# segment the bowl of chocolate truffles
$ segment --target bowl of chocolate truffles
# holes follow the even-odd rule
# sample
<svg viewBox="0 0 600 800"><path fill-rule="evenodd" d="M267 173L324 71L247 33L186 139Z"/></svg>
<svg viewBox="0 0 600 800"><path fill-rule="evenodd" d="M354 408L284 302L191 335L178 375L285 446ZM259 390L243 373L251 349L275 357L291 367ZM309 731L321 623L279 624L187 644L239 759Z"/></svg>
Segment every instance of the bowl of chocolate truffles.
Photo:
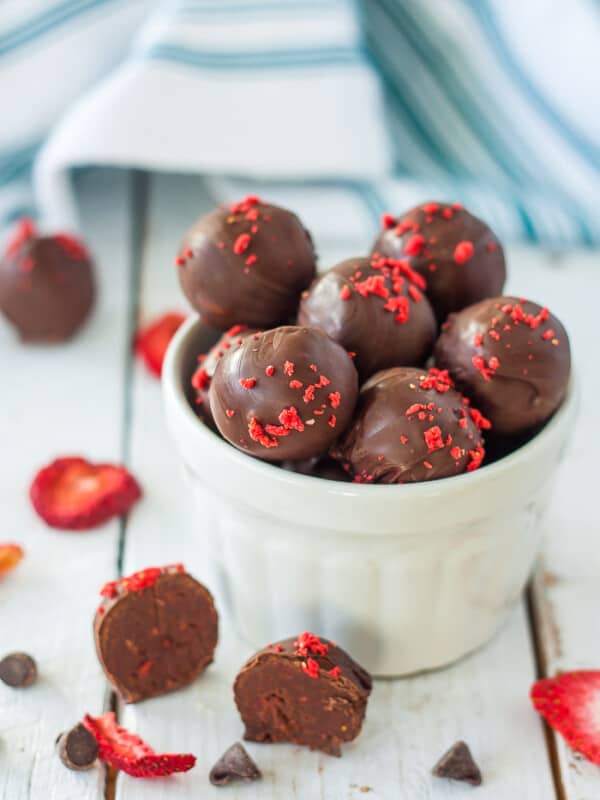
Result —
<svg viewBox="0 0 600 800"><path fill-rule="evenodd" d="M428 202L396 218L386 214L370 255L353 257L317 274L314 243L296 214L251 196L202 217L184 236L176 261L183 290L196 311L173 338L162 370L166 419L198 503L198 535L208 541L220 583L220 596L244 637L255 645L285 637L291 629L317 629L349 650L376 676L396 676L443 666L484 644L494 634L519 599L539 551L552 480L574 422L575 404L568 336L559 319L541 302L502 294L506 275L504 251L490 227L458 204Z"/></svg>

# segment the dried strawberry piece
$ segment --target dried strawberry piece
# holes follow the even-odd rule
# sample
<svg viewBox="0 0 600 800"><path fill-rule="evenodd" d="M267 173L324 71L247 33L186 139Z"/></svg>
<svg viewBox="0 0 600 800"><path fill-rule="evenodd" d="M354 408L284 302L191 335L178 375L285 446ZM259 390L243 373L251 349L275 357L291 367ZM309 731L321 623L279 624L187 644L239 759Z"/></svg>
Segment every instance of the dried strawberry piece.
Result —
<svg viewBox="0 0 600 800"><path fill-rule="evenodd" d="M554 678L542 679L533 685L531 691L531 699L535 708L545 719L550 726L561 735L573 749L581 753L593 763L600 765L600 671L587 670L562 673Z"/></svg>
<svg viewBox="0 0 600 800"><path fill-rule="evenodd" d="M18 545L10 543L6 543L4 544L0 544L0 577L6 574L14 569L24 556L24 550Z"/></svg>
<svg viewBox="0 0 600 800"><path fill-rule="evenodd" d="M138 331L134 343L135 353L145 364L149 371L157 377L161 376L163 363L166 351L173 336L185 319L185 316L177 312L169 312Z"/></svg>
<svg viewBox="0 0 600 800"><path fill-rule="evenodd" d="M141 496L141 488L133 476L123 466L108 464L94 464L80 457L63 457L55 460L37 473L30 487L30 498L37 513L51 527L73 530L84 530L100 525L112 517L125 514Z"/></svg>
<svg viewBox="0 0 600 800"><path fill-rule="evenodd" d="M82 724L92 733L98 745L98 757L107 764L134 777L145 778L163 777L180 772L185 772L193 768L197 758L191 754L158 754L140 738L121 727L116 722L114 712L108 712L96 718L86 714Z"/></svg>

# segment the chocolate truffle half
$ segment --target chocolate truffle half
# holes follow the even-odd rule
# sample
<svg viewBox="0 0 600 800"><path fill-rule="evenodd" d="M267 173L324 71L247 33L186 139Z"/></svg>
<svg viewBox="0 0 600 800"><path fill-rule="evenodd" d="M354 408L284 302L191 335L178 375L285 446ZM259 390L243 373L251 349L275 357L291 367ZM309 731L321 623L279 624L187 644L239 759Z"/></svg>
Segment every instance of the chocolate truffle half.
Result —
<svg viewBox="0 0 600 800"><path fill-rule="evenodd" d="M258 652L242 667L234 683L235 701L245 726L244 739L257 742L291 742L336 756L341 756L341 744L355 739L360 733L372 684L370 675L343 650L335 644L306 631L295 639L291 638L269 646Z"/></svg>
<svg viewBox="0 0 600 800"><path fill-rule="evenodd" d="M247 337L260 333L256 329L252 329L242 325L235 325L223 334L217 343L206 353L198 357L199 366L193 374L191 380L191 384L196 393L195 406L199 414L209 426L215 427L209 400L209 390L211 381L218 363L225 353L232 349L237 349Z"/></svg>
<svg viewBox="0 0 600 800"><path fill-rule="evenodd" d="M339 264L326 273L303 295L298 316L298 324L319 326L332 338L354 355L354 362L362 381L380 369L392 366L422 365L429 355L437 333L437 326L431 305L423 293L427 283L421 275L410 269L406 260L370 257L349 259Z"/></svg>
<svg viewBox="0 0 600 800"><path fill-rule="evenodd" d="M16 329L22 341L36 343L57 343L71 338L85 321L92 307L95 293L92 260L81 242L65 234L44 237L38 236L32 221L22 219L8 244L0 263L0 310Z"/></svg>
<svg viewBox="0 0 600 800"><path fill-rule="evenodd" d="M449 313L461 309L486 297L492 297L501 293L506 277L505 259L501 244L487 224L456 203L451 205L438 202L429 202L416 207L397 218L387 214L382 218L383 229L373 245L372 253L384 256L407 259L411 268L426 278L428 295L439 322L443 322Z"/></svg>
<svg viewBox="0 0 600 800"><path fill-rule="evenodd" d="M130 703L157 696L188 685L212 662L218 634L218 618L211 594L205 587L185 572L183 566L179 564L160 568L147 568L128 577L106 584L100 592L104 599L96 613L94 624L96 648L99 660L108 679L126 702Z"/></svg>
<svg viewBox="0 0 600 800"><path fill-rule="evenodd" d="M211 410L218 429L229 442L238 448L264 460L306 459L326 452L349 424L358 393L358 376L351 359L342 347L317 328L284 326L247 338L238 349L230 349L221 359L215 371L210 388Z"/></svg>
<svg viewBox="0 0 600 800"><path fill-rule="evenodd" d="M476 469L480 466L485 454L481 429L490 428L489 422L456 391L447 373L434 368L427 372L412 368L392 368L376 374L362 387L353 423L332 453L354 476L356 483L403 483L427 481L448 477Z"/></svg>
<svg viewBox="0 0 600 800"><path fill-rule="evenodd" d="M545 308L532 302L512 297L495 297L473 305L450 317L435 347L435 361L438 366L448 370L455 381L492 422L494 434L515 436L544 423L561 403L565 395L570 373L570 349L568 336L561 322Z"/></svg>
<svg viewBox="0 0 600 800"><path fill-rule="evenodd" d="M285 209L266 203L252 195L239 202L218 208L198 220L184 236L176 261L182 288L192 306L200 313L207 324L224 330L237 323L254 327L265 328L289 322L295 315L301 292L309 286L315 275L315 255L311 238L295 214Z"/></svg>

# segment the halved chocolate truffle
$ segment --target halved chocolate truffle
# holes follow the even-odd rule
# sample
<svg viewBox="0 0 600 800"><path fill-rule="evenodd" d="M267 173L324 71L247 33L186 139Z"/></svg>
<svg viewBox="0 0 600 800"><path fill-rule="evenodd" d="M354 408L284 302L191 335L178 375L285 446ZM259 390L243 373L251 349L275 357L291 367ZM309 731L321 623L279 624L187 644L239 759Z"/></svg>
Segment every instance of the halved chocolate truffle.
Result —
<svg viewBox="0 0 600 800"><path fill-rule="evenodd" d="M149 568L117 581L107 583L100 592L104 599L96 613L94 626L97 655L107 677L127 704L176 690L191 683L212 662L218 635L218 617L210 592L186 572L181 564L158 568Z"/></svg>
<svg viewBox="0 0 600 800"><path fill-rule="evenodd" d="M354 740L360 733L372 684L371 676L343 650L335 644L306 631L295 639L291 638L265 648L253 656L240 670L234 684L235 701L245 726L244 739L257 742L291 742L336 756L341 756L341 744Z"/></svg>
<svg viewBox="0 0 600 800"><path fill-rule="evenodd" d="M372 257L349 259L339 264L320 277L304 295L300 305L298 319L299 324L320 327L332 338L354 355L354 362L362 381L385 367L419 365L423 364L429 355L437 333L437 325L431 305L423 293L426 287L426 280L410 268L405 260Z"/></svg>
<svg viewBox="0 0 600 800"><path fill-rule="evenodd" d="M13 325L24 342L57 343L71 338L85 321L92 307L95 294L92 261L84 245L78 240L66 234L58 234L42 237L37 235L34 225L30 220L22 220L8 244L0 263L0 310Z"/></svg>
<svg viewBox="0 0 600 800"><path fill-rule="evenodd" d="M432 369L427 372L413 368L392 368L375 374L361 389L357 410L352 424L332 452L354 476L356 483L402 483L428 481L455 475L479 468L485 455L481 430L490 427L490 423L455 390L447 372Z"/></svg>
<svg viewBox="0 0 600 800"><path fill-rule="evenodd" d="M437 365L448 370L455 381L490 420L495 434L518 435L545 422L557 408L565 396L570 373L570 348L568 336L561 322L545 308L532 302L512 297L497 297L479 302L450 317L435 347L435 360Z"/></svg>
<svg viewBox="0 0 600 800"><path fill-rule="evenodd" d="M223 334L217 343L205 354L200 355L198 359L199 365L191 379L191 384L196 393L195 406L199 414L207 424L214 428L214 421L210 407L209 396L210 384L218 363L225 353L232 349L237 349L248 336L259 334L258 330L241 325L235 325Z"/></svg>
<svg viewBox="0 0 600 800"><path fill-rule="evenodd" d="M315 254L311 238L296 215L285 209L266 203L253 195L239 202L218 208L198 220L184 236L176 261L183 290L191 304L201 315L207 324L224 330L237 323L253 327L265 328L289 322L296 312L301 292L309 286L315 275Z"/></svg>
<svg viewBox="0 0 600 800"><path fill-rule="evenodd" d="M372 248L372 254L407 260L410 267L427 280L427 294L439 322L443 322L449 313L463 308L484 298L498 295L502 290L506 277L504 253L500 242L487 224L456 203L450 205L438 202L428 202L416 207L397 218L387 214L383 216L383 228Z"/></svg>
<svg viewBox="0 0 600 800"><path fill-rule="evenodd" d="M349 424L358 393L358 376L351 359L342 347L317 328L284 326L247 338L238 349L230 349L218 363L210 387L210 403L215 422L222 435L236 447L264 460L306 459L325 453Z"/></svg>

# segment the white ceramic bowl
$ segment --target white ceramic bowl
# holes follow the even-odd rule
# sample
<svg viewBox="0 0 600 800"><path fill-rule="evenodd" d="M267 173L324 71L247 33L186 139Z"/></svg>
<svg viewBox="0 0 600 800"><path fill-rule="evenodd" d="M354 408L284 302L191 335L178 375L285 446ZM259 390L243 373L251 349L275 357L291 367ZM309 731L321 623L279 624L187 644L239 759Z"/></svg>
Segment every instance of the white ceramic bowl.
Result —
<svg viewBox="0 0 600 800"><path fill-rule="evenodd" d="M473 473L426 483L407 485L357 485L296 474L251 457L233 448L200 421L188 403L189 381L198 353L206 351L218 336L193 316L179 329L170 346L163 369L163 388L167 424L185 465L201 511L198 517L199 535L209 538L221 585L218 589L242 635L257 648L307 629L337 641L376 676L397 676L443 666L485 643L502 624L520 596L536 558L543 534L542 516L547 506L553 477L573 423L576 403L573 385L559 411L535 438L503 459Z"/></svg>

